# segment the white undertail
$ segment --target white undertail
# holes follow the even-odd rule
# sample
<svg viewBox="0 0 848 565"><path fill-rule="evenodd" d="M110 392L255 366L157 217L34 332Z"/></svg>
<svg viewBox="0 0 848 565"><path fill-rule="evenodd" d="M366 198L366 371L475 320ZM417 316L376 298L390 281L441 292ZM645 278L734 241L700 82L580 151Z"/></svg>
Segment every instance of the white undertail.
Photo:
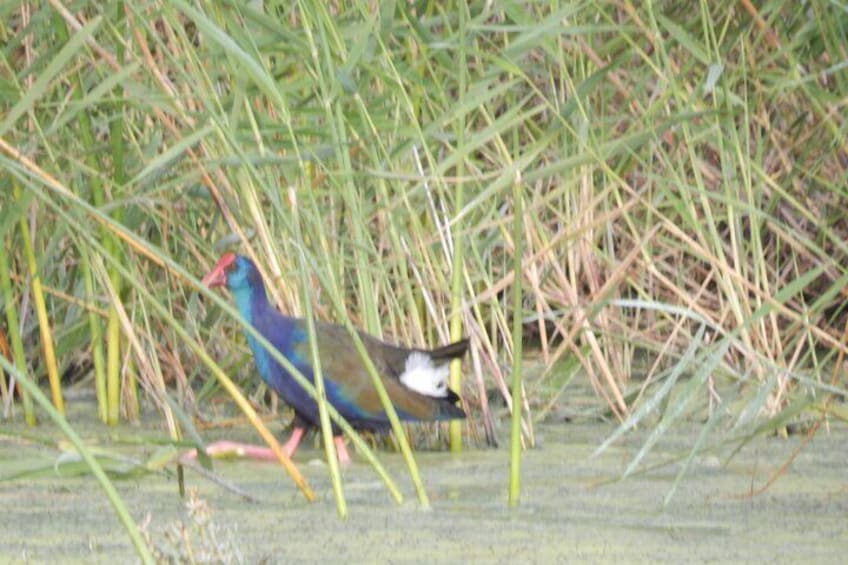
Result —
<svg viewBox="0 0 848 565"><path fill-rule="evenodd" d="M441 398L448 396L448 384L449 368L447 363L437 367L426 353L414 351L406 359L404 371L399 377L400 381L408 388L428 396Z"/></svg>

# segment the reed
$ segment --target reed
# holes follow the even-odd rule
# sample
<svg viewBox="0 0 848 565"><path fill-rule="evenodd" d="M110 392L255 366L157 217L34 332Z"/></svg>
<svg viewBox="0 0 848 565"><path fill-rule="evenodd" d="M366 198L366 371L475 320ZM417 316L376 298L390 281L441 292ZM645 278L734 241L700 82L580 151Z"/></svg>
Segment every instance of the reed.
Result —
<svg viewBox="0 0 848 565"><path fill-rule="evenodd" d="M516 175L512 195L513 217L512 235L513 257L512 314L512 347L513 359L510 394L511 404L511 427L510 440L508 504L513 507L519 505L520 495L521 440L521 431L523 384L522 380L523 320L523 277L524 221L521 180L520 175Z"/></svg>

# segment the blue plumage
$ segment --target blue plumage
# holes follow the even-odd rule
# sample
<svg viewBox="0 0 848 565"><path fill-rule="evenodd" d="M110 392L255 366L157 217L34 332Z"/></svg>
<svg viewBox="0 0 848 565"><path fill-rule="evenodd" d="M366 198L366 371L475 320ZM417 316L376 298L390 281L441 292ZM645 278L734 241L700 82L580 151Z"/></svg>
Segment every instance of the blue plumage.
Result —
<svg viewBox="0 0 848 565"><path fill-rule="evenodd" d="M431 421L464 418L466 414L457 406L458 396L447 388L447 362L464 354L469 343L465 340L431 351L398 347L384 343L364 333L359 333L400 418L407 421ZM264 285L257 269L249 259L229 253L223 256L215 267L203 280L209 286L226 285L232 292L240 315L251 325L311 381L313 377L305 320L285 316L276 311L268 301ZM388 421L370 378L347 331L342 326L316 322L316 334L327 399L355 428L380 429L388 427ZM247 339L261 377L296 412L295 430L287 448L291 453L295 450L305 425L317 426L318 420L317 405L286 370L248 333Z"/></svg>

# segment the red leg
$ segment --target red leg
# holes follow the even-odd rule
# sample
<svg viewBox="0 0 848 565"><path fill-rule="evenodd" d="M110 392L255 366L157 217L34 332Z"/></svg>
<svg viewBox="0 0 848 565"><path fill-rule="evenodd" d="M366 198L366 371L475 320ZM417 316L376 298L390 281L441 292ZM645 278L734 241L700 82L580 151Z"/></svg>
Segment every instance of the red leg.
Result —
<svg viewBox="0 0 848 565"><path fill-rule="evenodd" d="M339 463L343 466L347 466L351 464L351 459L346 447L346 445L342 436L340 435L334 437L334 441L336 449L338 459Z"/></svg>
<svg viewBox="0 0 848 565"><path fill-rule="evenodd" d="M229 456L241 458L242 457L259 460L268 461L276 461L277 457L271 449L265 446L246 444L222 440L213 443L207 446L206 451L207 455L211 457L223 458ZM286 443L283 447L284 452L291 458L294 454L304 433L304 428L300 427L295 427ZM183 454L182 459L192 460L196 458L196 450L192 449Z"/></svg>
<svg viewBox="0 0 848 565"><path fill-rule="evenodd" d="M268 447L221 440L207 446L206 453L211 457L222 458L230 456L240 458L240 457L266 461L276 461L277 459L273 451ZM289 458L293 457L305 432L304 427L294 427L290 437L282 447ZM350 465L352 461L343 439L341 435L333 437L339 463L345 466ZM181 459L190 460L196 459L196 450L192 449L183 454Z"/></svg>
<svg viewBox="0 0 848 565"><path fill-rule="evenodd" d="M287 455L291 458L294 454L298 447L304 433L305 429L301 427L294 427L290 436L283 448Z"/></svg>

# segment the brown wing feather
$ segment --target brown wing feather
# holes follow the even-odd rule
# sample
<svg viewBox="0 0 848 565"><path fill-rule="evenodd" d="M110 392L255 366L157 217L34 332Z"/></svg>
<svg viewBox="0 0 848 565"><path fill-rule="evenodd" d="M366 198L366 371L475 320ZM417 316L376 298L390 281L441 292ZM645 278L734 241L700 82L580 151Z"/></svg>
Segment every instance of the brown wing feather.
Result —
<svg viewBox="0 0 848 565"><path fill-rule="evenodd" d="M363 410L377 416L383 414L383 408L369 375L346 329L342 326L322 322L316 324L323 372L325 378L330 379L344 391L345 396L353 401ZM404 386L397 377L405 370L405 361L412 350L387 344L361 331L360 336L375 366L388 395L396 409L416 418L427 420L450 414L454 417L459 417L455 407L446 407L446 399L438 399L423 395Z"/></svg>

